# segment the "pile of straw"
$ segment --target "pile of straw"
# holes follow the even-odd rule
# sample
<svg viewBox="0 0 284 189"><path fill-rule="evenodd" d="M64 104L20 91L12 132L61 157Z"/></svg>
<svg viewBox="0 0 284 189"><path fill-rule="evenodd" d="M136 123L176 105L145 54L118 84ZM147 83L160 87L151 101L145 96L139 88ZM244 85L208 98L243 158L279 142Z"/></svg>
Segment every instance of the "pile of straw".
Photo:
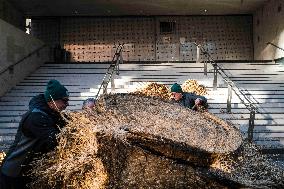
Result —
<svg viewBox="0 0 284 189"><path fill-rule="evenodd" d="M96 135L98 134L97 128L93 126L97 124L88 118L87 114L79 113L72 113L69 115L71 119L66 127L64 127L58 137L59 144L56 150L45 155L40 159L36 160L33 164L34 169L31 175L34 179L34 181L30 187L35 189L46 188L79 188L86 189L91 188L98 189L105 188L104 185L107 179L107 174L100 158L98 158L98 152L99 146Z"/></svg>
<svg viewBox="0 0 284 189"><path fill-rule="evenodd" d="M169 91L168 87L162 84L159 84L154 82L152 83L148 83L143 86L133 93L136 94L140 94L146 96L159 97L166 100L169 100L171 96Z"/></svg>
<svg viewBox="0 0 284 189"><path fill-rule="evenodd" d="M226 128L215 121L217 120L222 121L208 112L205 115L185 108L176 103L172 102L163 101L158 98L154 98L134 95L122 94L110 95L105 98L105 103L108 111L114 111L125 117L129 120L128 126L130 131L167 138L178 142L187 144L189 146L211 152L227 152L237 148L241 143L241 137L238 131L233 127L226 124ZM210 115L215 118L213 121Z"/></svg>
<svg viewBox="0 0 284 189"><path fill-rule="evenodd" d="M202 85L199 85L197 81L192 79L188 79L190 80L186 80L182 85L182 88L184 92L190 92L194 93L198 95L204 95L208 94L207 91L206 87Z"/></svg>
<svg viewBox="0 0 284 189"><path fill-rule="evenodd" d="M98 100L95 111L70 113L71 120L58 137L59 144L55 151L34 162L34 169L32 173L34 180L31 184L32 188L152 188L227 188L246 185L233 177L229 177L217 168L210 168L223 156L234 152L238 153L243 141L240 133L232 126L208 113L199 113L169 102L164 101L159 98L147 97L138 95L119 94L103 96Z"/></svg>
<svg viewBox="0 0 284 189"><path fill-rule="evenodd" d="M146 96L157 97L159 97L165 100L169 100L171 96L170 93L170 91L168 87L162 84L159 84L154 82L152 83L148 83L143 86L133 93L134 94L138 94ZM194 93L198 95L207 95L208 93L206 87L202 85L199 85L197 81L196 80L188 79L190 80L186 80L182 85L182 88L183 92L187 92Z"/></svg>

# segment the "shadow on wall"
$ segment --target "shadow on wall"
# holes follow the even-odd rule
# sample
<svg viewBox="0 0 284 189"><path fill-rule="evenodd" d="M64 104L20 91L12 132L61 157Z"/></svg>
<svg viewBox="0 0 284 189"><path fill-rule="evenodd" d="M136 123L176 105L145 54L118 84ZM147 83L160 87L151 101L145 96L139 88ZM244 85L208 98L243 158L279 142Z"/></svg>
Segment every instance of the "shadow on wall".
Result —
<svg viewBox="0 0 284 189"><path fill-rule="evenodd" d="M58 45L60 44L54 46L56 47L53 48L53 52L54 62L60 63L63 62L75 62L74 58L71 56L71 52L66 50L66 49L60 47L62 46Z"/></svg>
<svg viewBox="0 0 284 189"><path fill-rule="evenodd" d="M266 59L271 60L278 59L284 57L284 50L281 50L284 49L284 29L280 32L281 33L274 38L275 39L271 39L268 41L266 41L266 43L262 51L261 52L261 56L259 56L263 59ZM281 48L278 48L268 43L271 43L279 47Z"/></svg>
<svg viewBox="0 0 284 189"><path fill-rule="evenodd" d="M108 43L102 42L104 44L99 44L101 43L96 41L97 45L90 41L84 44L70 44L64 43L63 47L68 53L69 60L73 62L108 62L112 60L115 53L117 46L124 40L117 40L120 41L115 43L109 41ZM130 43L124 44L123 53L123 59L126 61L155 61L155 50L156 48L153 42L150 43Z"/></svg>
<svg viewBox="0 0 284 189"><path fill-rule="evenodd" d="M275 48L274 59L278 59L279 58L284 57L284 49L283 51L284 47L284 27L278 36L275 41L276 42L275 45L277 45L279 47L281 48Z"/></svg>

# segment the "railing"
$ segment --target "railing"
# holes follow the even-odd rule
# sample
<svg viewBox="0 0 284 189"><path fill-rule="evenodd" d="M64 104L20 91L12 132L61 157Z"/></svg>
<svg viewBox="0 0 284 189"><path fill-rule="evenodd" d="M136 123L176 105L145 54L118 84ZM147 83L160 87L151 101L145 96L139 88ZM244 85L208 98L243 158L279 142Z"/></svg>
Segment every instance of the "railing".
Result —
<svg viewBox="0 0 284 189"><path fill-rule="evenodd" d="M270 42L267 42L267 45L271 45L283 51L284 51L284 49Z"/></svg>
<svg viewBox="0 0 284 189"><path fill-rule="evenodd" d="M208 62L212 65L214 69L213 73L214 77L213 82L213 90L217 90L217 74L219 74L227 84L228 88L227 107L227 112L229 113L231 112L231 108L232 90L240 100L250 112L249 124L248 131L248 140L251 141L253 140L253 131L254 127L255 113L259 112L258 111L258 108L254 106L254 104L242 91L230 78L225 72L214 60L211 56L202 46L195 43L194 43L198 49L197 52L201 52L202 55L205 55L206 58L204 62L204 75L207 75L207 64Z"/></svg>
<svg viewBox="0 0 284 189"><path fill-rule="evenodd" d="M105 74L101 85L100 86L95 98L97 100L101 90L103 89L103 94L105 94L107 93L107 89L110 79L111 81L111 91L115 91L114 74L115 72L117 76L118 74L119 76L119 64L122 63L123 63L122 53L123 47L123 45L119 44L114 55L111 63L108 69L107 70L106 74Z"/></svg>
<svg viewBox="0 0 284 189"><path fill-rule="evenodd" d="M28 58L35 54L38 54L40 50L41 50L46 47L46 45L42 45L42 46L33 51L27 55L16 62L14 64L10 65L6 68L0 72L0 76L1 75L7 71L11 72L13 71L15 66L19 64Z"/></svg>

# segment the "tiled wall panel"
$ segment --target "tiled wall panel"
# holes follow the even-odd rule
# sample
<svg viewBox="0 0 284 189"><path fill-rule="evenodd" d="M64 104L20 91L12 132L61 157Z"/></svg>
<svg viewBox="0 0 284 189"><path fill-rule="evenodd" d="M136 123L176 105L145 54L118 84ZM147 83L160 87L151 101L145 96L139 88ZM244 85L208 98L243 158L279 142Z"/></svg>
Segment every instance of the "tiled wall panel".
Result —
<svg viewBox="0 0 284 189"><path fill-rule="evenodd" d="M60 28L59 30L60 24L60 20L59 18L55 19L49 18L51 19L32 19L31 24L31 34L36 37L44 41L44 42L52 47L56 47L55 46L60 44L59 38L60 32Z"/></svg>
<svg viewBox="0 0 284 189"><path fill-rule="evenodd" d="M116 48L118 44L124 44L123 58L127 61L153 61L155 58L154 48L155 38L153 24L153 18L111 18L66 18L61 20L61 43L67 51L71 52L71 61L86 62L91 61L100 62L111 61L113 57Z"/></svg>
<svg viewBox="0 0 284 189"><path fill-rule="evenodd" d="M202 44L215 60L245 60L253 59L252 24L252 16L158 16L156 17L64 17L52 24L50 20L36 23L32 21L33 31L34 35L44 37L48 43L56 42L60 41L61 46L70 53L71 61L78 62L102 62L111 61L115 50L118 44L124 44L123 58L127 61L196 61L196 47L194 43ZM175 22L175 31L169 34L161 34L160 29L160 22L167 22L165 21Z"/></svg>

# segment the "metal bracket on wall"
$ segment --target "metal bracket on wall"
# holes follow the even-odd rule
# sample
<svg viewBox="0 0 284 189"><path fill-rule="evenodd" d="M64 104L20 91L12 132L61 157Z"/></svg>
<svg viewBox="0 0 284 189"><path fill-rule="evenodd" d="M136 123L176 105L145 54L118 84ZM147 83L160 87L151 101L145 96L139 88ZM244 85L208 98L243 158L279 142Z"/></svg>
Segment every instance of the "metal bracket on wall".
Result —
<svg viewBox="0 0 284 189"><path fill-rule="evenodd" d="M9 74L13 74L14 72L14 65L12 65L8 67L9 73Z"/></svg>

